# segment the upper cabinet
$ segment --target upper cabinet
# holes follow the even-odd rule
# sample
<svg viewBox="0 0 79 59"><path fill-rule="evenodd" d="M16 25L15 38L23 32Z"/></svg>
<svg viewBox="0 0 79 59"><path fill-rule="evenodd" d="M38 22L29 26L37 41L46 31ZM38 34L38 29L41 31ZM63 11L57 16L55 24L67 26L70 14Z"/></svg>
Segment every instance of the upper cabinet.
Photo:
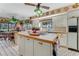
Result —
<svg viewBox="0 0 79 59"><path fill-rule="evenodd" d="M64 14L60 15L52 17L53 23L53 27L66 27L67 25L67 14Z"/></svg>
<svg viewBox="0 0 79 59"><path fill-rule="evenodd" d="M79 17L79 10L74 10L76 11L72 11L67 14L68 16L68 26L76 26L77 24L77 17Z"/></svg>
<svg viewBox="0 0 79 59"><path fill-rule="evenodd" d="M68 18L75 17L79 17L79 10L73 10L75 11L68 12Z"/></svg>
<svg viewBox="0 0 79 59"><path fill-rule="evenodd" d="M69 19L68 20L68 26L77 26L77 18L71 18Z"/></svg>

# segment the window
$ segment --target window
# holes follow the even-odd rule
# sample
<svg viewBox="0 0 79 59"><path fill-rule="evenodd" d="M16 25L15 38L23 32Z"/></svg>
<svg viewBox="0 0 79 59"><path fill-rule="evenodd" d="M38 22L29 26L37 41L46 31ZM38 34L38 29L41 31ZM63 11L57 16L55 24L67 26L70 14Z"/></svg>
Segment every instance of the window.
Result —
<svg viewBox="0 0 79 59"><path fill-rule="evenodd" d="M42 21L42 29L46 29L48 32L52 31L52 21L53 20L49 19L45 21Z"/></svg>
<svg viewBox="0 0 79 59"><path fill-rule="evenodd" d="M4 32L5 31L10 31L14 29L15 25L16 24L10 23L0 23L0 31Z"/></svg>

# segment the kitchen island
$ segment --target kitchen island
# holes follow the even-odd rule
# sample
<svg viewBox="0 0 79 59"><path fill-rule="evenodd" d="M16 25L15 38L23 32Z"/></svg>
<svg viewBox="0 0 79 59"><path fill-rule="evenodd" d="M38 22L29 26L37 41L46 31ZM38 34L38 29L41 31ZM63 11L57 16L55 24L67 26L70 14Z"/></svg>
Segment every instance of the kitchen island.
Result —
<svg viewBox="0 0 79 59"><path fill-rule="evenodd" d="M20 45L19 46L19 53L17 54L24 56L51 56L55 55L53 56L57 55L56 52L57 54L56 44L56 40L57 42L58 37L56 33L48 33L42 34L38 36L29 35L27 32L22 32L24 31L20 32L19 32L15 34L16 44Z"/></svg>

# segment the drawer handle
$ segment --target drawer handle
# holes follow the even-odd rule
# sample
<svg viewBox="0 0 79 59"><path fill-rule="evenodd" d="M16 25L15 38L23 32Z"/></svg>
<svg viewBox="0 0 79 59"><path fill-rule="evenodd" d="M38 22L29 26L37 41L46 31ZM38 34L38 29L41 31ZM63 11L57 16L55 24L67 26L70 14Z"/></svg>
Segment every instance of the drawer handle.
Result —
<svg viewBox="0 0 79 59"><path fill-rule="evenodd" d="M43 43L41 42L38 43L41 45L43 45Z"/></svg>

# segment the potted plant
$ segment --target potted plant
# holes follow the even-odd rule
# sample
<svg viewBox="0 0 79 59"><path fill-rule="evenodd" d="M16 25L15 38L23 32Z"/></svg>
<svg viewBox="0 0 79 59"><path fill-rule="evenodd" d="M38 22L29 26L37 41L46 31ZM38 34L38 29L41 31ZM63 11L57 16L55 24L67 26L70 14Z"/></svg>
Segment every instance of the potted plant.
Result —
<svg viewBox="0 0 79 59"><path fill-rule="evenodd" d="M14 15L9 21L11 23L17 23L19 20L15 18L14 19Z"/></svg>

